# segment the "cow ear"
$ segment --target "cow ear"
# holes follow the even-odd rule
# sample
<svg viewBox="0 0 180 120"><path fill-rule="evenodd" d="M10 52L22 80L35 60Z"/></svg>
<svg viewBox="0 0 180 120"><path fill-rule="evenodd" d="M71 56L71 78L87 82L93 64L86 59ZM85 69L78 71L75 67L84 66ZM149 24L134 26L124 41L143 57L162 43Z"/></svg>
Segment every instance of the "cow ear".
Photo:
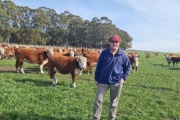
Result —
<svg viewBox="0 0 180 120"><path fill-rule="evenodd" d="M140 57L140 55L137 56Z"/></svg>

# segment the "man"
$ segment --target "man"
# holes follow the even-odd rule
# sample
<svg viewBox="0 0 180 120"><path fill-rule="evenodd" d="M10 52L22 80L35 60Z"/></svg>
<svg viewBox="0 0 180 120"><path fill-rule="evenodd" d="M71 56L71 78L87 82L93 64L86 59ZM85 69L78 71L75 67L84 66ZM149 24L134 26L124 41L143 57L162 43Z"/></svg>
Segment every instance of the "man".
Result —
<svg viewBox="0 0 180 120"><path fill-rule="evenodd" d="M100 55L96 68L95 75L95 80L96 84L98 87L94 104L93 113L93 120L100 120L101 116L103 101L104 97L108 90L109 88L110 90L110 99L109 116L109 120L115 120L116 116L117 109L118 103L119 97L120 99L121 90L123 86L124 80L126 80L129 74L130 70L130 63L129 59L125 53L119 48L121 41L122 41L120 37L116 35L111 36L108 40L110 47L103 50Z"/></svg>

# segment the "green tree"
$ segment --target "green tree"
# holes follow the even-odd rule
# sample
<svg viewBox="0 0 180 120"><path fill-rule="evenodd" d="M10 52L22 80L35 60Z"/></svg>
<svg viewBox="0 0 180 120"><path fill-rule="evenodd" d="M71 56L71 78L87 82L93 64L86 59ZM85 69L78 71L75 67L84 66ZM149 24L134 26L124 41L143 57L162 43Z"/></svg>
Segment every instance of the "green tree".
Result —
<svg viewBox="0 0 180 120"><path fill-rule="evenodd" d="M120 29L113 25L111 20L107 17L103 15L100 19L95 16L91 21L87 20L84 20L79 16L73 14L68 11L65 11L59 14L55 10L45 7L41 7L36 9L32 9L26 6L24 7L15 5L12 1L8 0L3 0L5 1L0 0L0 42L15 43L23 44L44 45L54 45L69 46L95 48L100 48L107 47L108 43L107 39L112 35L115 34L119 35L123 41L121 45L122 49L132 48L132 38L127 32Z"/></svg>

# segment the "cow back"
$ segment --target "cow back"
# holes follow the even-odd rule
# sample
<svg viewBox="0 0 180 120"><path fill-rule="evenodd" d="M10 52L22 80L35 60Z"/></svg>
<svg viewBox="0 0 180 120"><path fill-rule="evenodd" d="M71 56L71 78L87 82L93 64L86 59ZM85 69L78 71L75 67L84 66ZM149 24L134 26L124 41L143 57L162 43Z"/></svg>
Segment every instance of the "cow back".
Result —
<svg viewBox="0 0 180 120"><path fill-rule="evenodd" d="M54 68L58 69L59 72L63 74L67 74L72 72L76 69L74 68L79 68L79 67L78 63L77 58L64 56L58 55L53 55L49 57L48 62L48 66Z"/></svg>

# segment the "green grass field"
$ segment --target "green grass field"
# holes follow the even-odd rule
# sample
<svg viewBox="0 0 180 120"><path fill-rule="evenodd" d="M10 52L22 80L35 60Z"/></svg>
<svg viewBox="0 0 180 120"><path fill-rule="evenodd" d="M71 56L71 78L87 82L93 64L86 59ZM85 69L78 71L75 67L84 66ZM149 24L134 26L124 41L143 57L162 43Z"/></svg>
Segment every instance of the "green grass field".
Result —
<svg viewBox="0 0 180 120"><path fill-rule="evenodd" d="M64 75L57 73L56 76L58 80L58 84L54 87L52 84L46 68L45 74L41 75L39 72L39 68L37 64L32 64L24 63L24 66L26 74L24 75L20 73L15 73L15 60L0 60L0 65L2 68L0 72L0 120L92 120L92 111L95 94L97 87L94 82L94 74L87 75L85 70L82 75L83 76L78 76L76 82L77 88L71 88L71 78L70 74ZM149 59L145 58L144 51L137 51L140 55L138 73L131 72L129 76L124 85L119 103L117 114L117 120L180 120L180 65L172 66L172 63L169 67L165 59L164 53L159 53L159 57L155 57L153 52L151 52L151 56ZM102 115L102 120L107 120L108 116L109 102L109 91L105 98Z"/></svg>

